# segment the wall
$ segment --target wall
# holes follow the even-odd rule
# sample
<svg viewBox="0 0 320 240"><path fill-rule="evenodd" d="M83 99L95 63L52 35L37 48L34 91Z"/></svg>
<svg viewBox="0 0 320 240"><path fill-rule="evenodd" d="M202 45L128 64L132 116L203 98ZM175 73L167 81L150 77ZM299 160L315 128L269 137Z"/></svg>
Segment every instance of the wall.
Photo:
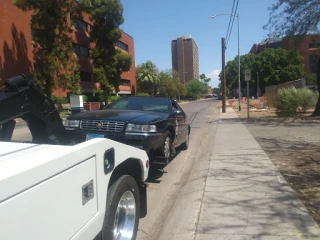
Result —
<svg viewBox="0 0 320 240"><path fill-rule="evenodd" d="M135 57L134 44L134 40L131 36L126 33L123 32L123 33L120 39L119 40L127 44L128 46L128 53L131 55L133 62L129 71L127 72L125 72L121 75L122 79L130 80L130 85L131 89L126 88L128 87L119 85L120 91L129 91L131 90L132 94L136 94L136 74Z"/></svg>
<svg viewBox="0 0 320 240"><path fill-rule="evenodd" d="M0 87L3 86L3 83L6 79L14 76L18 73L30 73L33 69L33 65L32 56L33 58L32 49L31 30L29 25L30 19L30 12L24 12L20 10L12 4L12 0L1 0L0 15Z"/></svg>

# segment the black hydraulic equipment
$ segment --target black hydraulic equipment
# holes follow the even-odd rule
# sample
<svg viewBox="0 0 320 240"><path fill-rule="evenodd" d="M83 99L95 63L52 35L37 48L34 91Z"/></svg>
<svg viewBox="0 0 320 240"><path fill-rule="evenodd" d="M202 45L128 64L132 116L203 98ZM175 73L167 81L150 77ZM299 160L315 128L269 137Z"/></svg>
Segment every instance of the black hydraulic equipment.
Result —
<svg viewBox="0 0 320 240"><path fill-rule="evenodd" d="M15 119L19 118L24 120L28 126L31 134L33 143L46 144L51 144L68 145L72 144L68 137L61 118L52 100L43 94L39 84L33 80L31 75L18 74L17 76L7 79L4 84L4 87L0 89L0 141L11 141L11 140L16 123Z"/></svg>

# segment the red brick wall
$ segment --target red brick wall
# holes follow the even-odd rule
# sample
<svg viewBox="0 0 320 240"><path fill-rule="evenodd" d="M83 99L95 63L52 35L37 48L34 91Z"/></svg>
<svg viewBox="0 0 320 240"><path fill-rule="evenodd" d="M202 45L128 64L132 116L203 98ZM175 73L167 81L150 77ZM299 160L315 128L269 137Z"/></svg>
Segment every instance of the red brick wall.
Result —
<svg viewBox="0 0 320 240"><path fill-rule="evenodd" d="M134 43L134 39L130 36L127 34L123 32L122 36L119 40L123 42L128 45L128 51L131 56L132 56L133 62L131 67L129 71L122 74L121 76L123 79L130 80L131 90L134 95L136 92L136 71L135 62ZM127 90L126 87L127 86L120 86L120 91L123 90L123 91Z"/></svg>
<svg viewBox="0 0 320 240"><path fill-rule="evenodd" d="M29 24L30 20L30 12L24 12L20 10L12 4L12 0L1 0L0 15L0 87L2 86L4 80L17 74L18 73L29 73L33 70L32 56L33 58L32 50L31 29Z"/></svg>

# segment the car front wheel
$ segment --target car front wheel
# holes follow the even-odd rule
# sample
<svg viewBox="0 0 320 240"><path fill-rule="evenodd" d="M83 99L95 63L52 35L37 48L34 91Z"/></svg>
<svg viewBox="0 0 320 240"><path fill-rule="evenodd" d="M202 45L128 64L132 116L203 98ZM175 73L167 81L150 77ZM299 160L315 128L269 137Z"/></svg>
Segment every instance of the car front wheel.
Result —
<svg viewBox="0 0 320 240"><path fill-rule="evenodd" d="M163 143L159 150L160 152L160 156L163 157L168 160L170 159L172 151L171 148L172 143L172 139L171 135L169 131L168 130L165 134L164 142Z"/></svg>

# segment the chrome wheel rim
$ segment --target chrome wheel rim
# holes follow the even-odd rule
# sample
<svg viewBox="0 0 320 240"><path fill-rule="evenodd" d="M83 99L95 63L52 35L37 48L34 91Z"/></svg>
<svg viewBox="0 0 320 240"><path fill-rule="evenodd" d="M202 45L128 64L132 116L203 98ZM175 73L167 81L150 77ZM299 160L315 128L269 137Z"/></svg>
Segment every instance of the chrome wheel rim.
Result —
<svg viewBox="0 0 320 240"><path fill-rule="evenodd" d="M131 191L127 191L121 197L117 207L115 218L113 234L115 240L127 240L132 239L134 233L136 214L136 208L135 199L133 194Z"/></svg>
<svg viewBox="0 0 320 240"><path fill-rule="evenodd" d="M167 136L165 141L164 148L164 155L166 158L170 157L170 138L168 137Z"/></svg>

